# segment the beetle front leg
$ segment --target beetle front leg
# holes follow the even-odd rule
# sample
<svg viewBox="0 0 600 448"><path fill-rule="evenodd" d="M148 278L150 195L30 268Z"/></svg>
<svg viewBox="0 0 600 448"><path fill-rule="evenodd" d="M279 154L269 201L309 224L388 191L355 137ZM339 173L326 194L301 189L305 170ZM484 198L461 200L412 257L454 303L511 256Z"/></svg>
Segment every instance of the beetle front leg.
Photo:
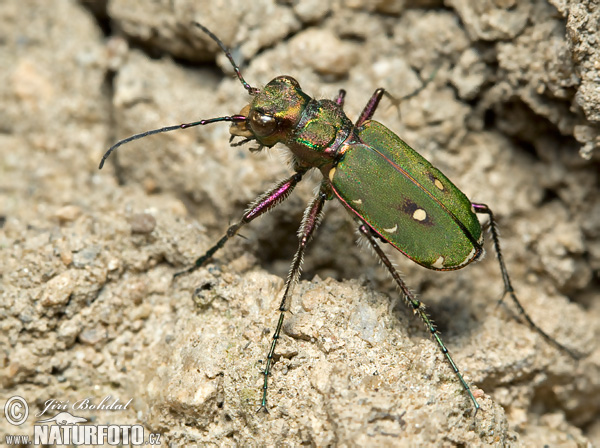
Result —
<svg viewBox="0 0 600 448"><path fill-rule="evenodd" d="M298 232L299 244L297 251L295 255L288 275L282 300L279 308L280 314L278 322L273 337L270 349L268 353L265 368L263 372L264 376L263 393L260 407L257 412L263 409L268 412L267 405L267 398L268 378L273 360L275 348L280 335L286 311L290 309L291 292L298 280L300 275L305 249L321 219L323 206L328 197L326 190L326 184L323 183L317 195L306 209L303 218L302 223Z"/></svg>
<svg viewBox="0 0 600 448"><path fill-rule="evenodd" d="M559 350L567 354L574 359L579 359L580 357L570 350L552 338L539 327L535 324L518 299L511 283L501 250L500 245L498 228L492 211L486 204L471 203L476 213L489 215L490 223L490 229L493 243L497 256L504 285L504 293L500 300L501 303L508 293L520 314L531 328L540 335L550 344Z"/></svg>
<svg viewBox="0 0 600 448"><path fill-rule="evenodd" d="M219 250L223 247L229 239L236 235L240 228L272 209L286 199L291 193L306 171L299 171L287 179L283 180L274 187L261 195L252 203L239 221L228 228L226 234L212 247L202 256L197 259L192 267L173 275L175 277L192 272L199 268Z"/></svg>
<svg viewBox="0 0 600 448"><path fill-rule="evenodd" d="M419 300L415 296L409 289L377 242L370 227L363 223L359 225L359 230L366 238L371 245L373 249L389 272L401 291L407 303L413 310L417 314L418 314L433 337L465 390L472 401L475 408L475 416L480 407L469 386L463 377L442 340L434 324L425 311L425 305Z"/></svg>

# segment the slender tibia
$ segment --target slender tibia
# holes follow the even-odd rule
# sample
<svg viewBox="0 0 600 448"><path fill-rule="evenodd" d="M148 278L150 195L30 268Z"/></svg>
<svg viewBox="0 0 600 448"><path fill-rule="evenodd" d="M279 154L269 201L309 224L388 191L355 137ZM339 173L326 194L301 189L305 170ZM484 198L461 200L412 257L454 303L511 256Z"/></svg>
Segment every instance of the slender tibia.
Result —
<svg viewBox="0 0 600 448"><path fill-rule="evenodd" d="M268 412L267 405L267 398L268 378L270 371L277 342L279 338L286 312L290 306L291 293L300 276L303 259L306 247L319 223L321 219L323 206L327 199L327 195L323 184L318 194L306 209L304 215L302 223L298 233L299 239L299 245L288 275L282 300L279 308L280 314L278 322L273 337L270 349L268 353L265 368L263 372L264 376L263 392L262 397L261 404L258 411L262 409Z"/></svg>
<svg viewBox="0 0 600 448"><path fill-rule="evenodd" d="M442 340L433 322L426 313L424 304L416 298L412 292L408 288L390 261L377 242L370 228L366 224L361 224L358 229L366 238L384 265L388 270L401 291L407 303L420 317L440 348L473 404L475 408L475 416L480 407L469 386L463 377Z"/></svg>
<svg viewBox="0 0 600 448"><path fill-rule="evenodd" d="M239 230L242 227L275 207L287 198L301 179L304 173L305 172L297 172L289 178L282 181L274 187L261 195L252 203L242 217L239 222L230 226L225 235L212 247L202 256L196 260L193 266L183 271L174 274L175 277L192 272L199 268L219 250L224 247L227 241L235 235Z"/></svg>
<svg viewBox="0 0 600 448"><path fill-rule="evenodd" d="M567 354L574 359L579 359L579 356L561 344L551 337L535 324L523 307L517 297L510 280L500 247L499 236L496 222L492 211L486 204L471 203L476 213L488 215L490 220L489 224L493 242L501 272L504 285L504 293L500 301L501 302L508 293L520 314L530 327L547 341L550 345Z"/></svg>

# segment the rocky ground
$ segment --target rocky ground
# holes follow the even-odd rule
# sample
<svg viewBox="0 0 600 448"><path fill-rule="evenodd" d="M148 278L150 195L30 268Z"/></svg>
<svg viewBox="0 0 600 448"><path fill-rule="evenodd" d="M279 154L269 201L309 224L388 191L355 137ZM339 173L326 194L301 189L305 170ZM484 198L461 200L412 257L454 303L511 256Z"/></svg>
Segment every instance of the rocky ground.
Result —
<svg viewBox="0 0 600 448"><path fill-rule="evenodd" d="M94 423L137 424L162 435L162 446L587 446L600 443L600 238L599 151L600 93L599 8L595 0L459 0L363 1L359 0L239 1L67 1L4 0L0 5L0 401L21 395L31 407L27 423L16 428L0 417L0 441L8 434L32 434L35 416L51 398L71 405L81 399L131 401L126 410L69 411ZM327 204L326 217L306 256L304 271L277 349L270 385L270 414L258 412L264 362L276 322L283 283L297 244L296 229L321 175L309 177L278 210L249 226L202 269L173 281L172 274L188 266L215 242L255 196L289 173L284 147L253 154L245 147L229 147L226 123L158 135L119 148L101 172L96 168L105 149L122 137L163 126L238 113L249 100L219 48L191 24L195 19L210 28L230 47L249 84L260 87L279 74L293 75L311 96L333 98L341 87L347 90L345 111L355 119L377 86L400 98L431 80L421 92L397 108L385 97L375 115L454 181L473 201L487 203L497 215L506 263L523 306L542 329L582 358L577 362L551 346L520 320L511 302L496 306L504 288L490 242L486 259L461 271L438 273L421 268L389 249L405 280L427 305L446 343L482 406L478 415L436 345L399 297L389 278L369 250L358 248L353 221L336 201Z"/></svg>

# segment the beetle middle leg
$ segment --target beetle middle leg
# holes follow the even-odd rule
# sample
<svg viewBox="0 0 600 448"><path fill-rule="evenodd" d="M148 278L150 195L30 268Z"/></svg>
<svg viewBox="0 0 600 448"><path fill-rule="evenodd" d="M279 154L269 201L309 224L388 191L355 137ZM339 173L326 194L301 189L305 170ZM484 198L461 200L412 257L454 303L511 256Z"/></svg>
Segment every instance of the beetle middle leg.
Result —
<svg viewBox="0 0 600 448"><path fill-rule="evenodd" d="M472 203L475 212L479 214L487 214L490 220L489 223L493 243L497 256L504 285L504 293L500 300L501 303L507 294L508 294L518 310L520 314L529 326L546 340L550 344L559 350L567 354L574 359L579 359L578 355L555 340L534 323L518 299L511 283L501 250L500 245L498 228L492 211L486 204Z"/></svg>
<svg viewBox="0 0 600 448"><path fill-rule="evenodd" d="M286 282L283 297L279 308L280 314L276 329L273 335L271 346L267 356L266 365L263 372L264 376L263 393L261 403L258 412L262 409L268 412L267 405L267 398L268 378L273 360L274 353L278 339L279 339L286 311L289 310L291 294L292 290L299 278L305 250L307 245L320 222L322 215L322 211L324 204L328 197L327 187L325 182L323 182L319 191L316 196L306 209L298 233L299 241L299 245L291 266Z"/></svg>
<svg viewBox="0 0 600 448"><path fill-rule="evenodd" d="M192 272L199 268L219 250L223 247L229 239L236 235L240 228L272 209L283 201L288 198L291 193L306 171L300 170L293 175L277 184L272 188L261 195L252 203L239 221L228 228L226 234L212 247L202 256L197 259L192 267L173 275L175 277Z"/></svg>
<svg viewBox="0 0 600 448"><path fill-rule="evenodd" d="M387 256L383 251L377 242L372 230L365 223L359 224L359 230L366 238L379 258L390 273L393 279L399 288L408 304L416 314L418 314L442 351L458 379L474 404L476 414L480 407L469 386L463 377L442 340L434 324L425 311L425 305L419 300L415 296L409 289L396 270Z"/></svg>

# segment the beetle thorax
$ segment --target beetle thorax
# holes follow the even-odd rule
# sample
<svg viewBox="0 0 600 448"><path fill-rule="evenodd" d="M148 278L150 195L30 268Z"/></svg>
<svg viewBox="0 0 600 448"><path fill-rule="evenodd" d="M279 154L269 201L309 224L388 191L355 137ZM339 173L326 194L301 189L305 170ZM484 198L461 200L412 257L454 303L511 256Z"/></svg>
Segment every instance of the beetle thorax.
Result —
<svg viewBox="0 0 600 448"><path fill-rule="evenodd" d="M243 122L234 123L230 129L232 135L256 140L260 145L270 147L278 143L286 145L294 155L296 166L314 167L322 169L333 164L339 148L352 132L354 126L345 114L341 106L331 100L316 100L304 93L296 80L288 76L280 76L269 82L239 114L248 118Z"/></svg>

